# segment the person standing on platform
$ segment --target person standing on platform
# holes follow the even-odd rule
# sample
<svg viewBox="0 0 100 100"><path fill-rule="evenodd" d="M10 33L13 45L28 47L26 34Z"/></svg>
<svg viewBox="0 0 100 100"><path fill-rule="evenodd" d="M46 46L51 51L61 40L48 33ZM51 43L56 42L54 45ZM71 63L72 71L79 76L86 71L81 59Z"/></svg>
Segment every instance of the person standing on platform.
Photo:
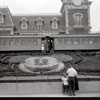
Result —
<svg viewBox="0 0 100 100"><path fill-rule="evenodd" d="M41 44L41 48L43 55L45 52L45 45L43 44Z"/></svg>
<svg viewBox="0 0 100 100"><path fill-rule="evenodd" d="M75 92L78 91L79 91L79 85L77 75L75 78ZM76 68L77 66L75 63L74 67Z"/></svg>
<svg viewBox="0 0 100 100"><path fill-rule="evenodd" d="M71 95L75 96L75 79L77 76L78 75L77 72L73 67L72 62L71 64L70 62L69 67L67 71L68 78L69 88L69 95L70 95L73 96Z"/></svg>
<svg viewBox="0 0 100 100"><path fill-rule="evenodd" d="M63 94L68 94L69 87L68 82L68 78L66 74L64 73L62 77L62 83L63 81L62 90Z"/></svg>

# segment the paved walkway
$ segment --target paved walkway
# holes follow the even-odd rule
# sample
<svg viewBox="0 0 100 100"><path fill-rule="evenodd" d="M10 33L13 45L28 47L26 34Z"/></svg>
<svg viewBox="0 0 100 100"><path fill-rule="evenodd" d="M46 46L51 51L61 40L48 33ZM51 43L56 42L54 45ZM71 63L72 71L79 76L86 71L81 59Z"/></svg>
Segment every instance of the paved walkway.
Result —
<svg viewBox="0 0 100 100"><path fill-rule="evenodd" d="M26 95L0 95L0 97L69 97L67 98L72 97L100 97L100 93L80 93L76 94L76 96L71 96L60 94L40 94Z"/></svg>

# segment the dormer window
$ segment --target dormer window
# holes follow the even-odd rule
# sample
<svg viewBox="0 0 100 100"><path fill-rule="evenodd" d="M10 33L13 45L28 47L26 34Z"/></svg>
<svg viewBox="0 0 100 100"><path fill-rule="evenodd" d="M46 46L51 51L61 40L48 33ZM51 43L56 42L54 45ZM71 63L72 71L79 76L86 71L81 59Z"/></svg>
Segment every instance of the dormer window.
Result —
<svg viewBox="0 0 100 100"><path fill-rule="evenodd" d="M82 25L83 14L79 13L77 13L73 15L74 21L74 26L79 27L83 26Z"/></svg>
<svg viewBox="0 0 100 100"><path fill-rule="evenodd" d="M52 20L52 29L58 29L58 26L59 22L57 18L55 16Z"/></svg>
<svg viewBox="0 0 100 100"><path fill-rule="evenodd" d="M0 14L0 23L4 23L4 15L1 11Z"/></svg>
<svg viewBox="0 0 100 100"><path fill-rule="evenodd" d="M27 29L28 27L28 22L26 18L22 18L20 22L21 22L21 29Z"/></svg>
<svg viewBox="0 0 100 100"><path fill-rule="evenodd" d="M39 17L39 18L36 19L36 25L43 25L43 19Z"/></svg>
<svg viewBox="0 0 100 100"><path fill-rule="evenodd" d="M40 18L37 18L35 23L37 28L37 31L42 31L43 29L43 23L44 23L43 19L39 17Z"/></svg>

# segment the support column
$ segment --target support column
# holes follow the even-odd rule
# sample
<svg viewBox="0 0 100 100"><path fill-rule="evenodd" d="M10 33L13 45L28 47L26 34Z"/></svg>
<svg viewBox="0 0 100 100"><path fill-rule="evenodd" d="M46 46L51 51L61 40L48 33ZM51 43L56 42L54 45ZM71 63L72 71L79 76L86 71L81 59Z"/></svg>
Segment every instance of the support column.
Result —
<svg viewBox="0 0 100 100"><path fill-rule="evenodd" d="M66 34L69 34L68 27L69 27L68 22L68 12L67 8L65 12L65 16L66 26Z"/></svg>
<svg viewBox="0 0 100 100"><path fill-rule="evenodd" d="M13 29L14 31L14 27L11 28L11 33L9 34L13 35L14 33Z"/></svg>

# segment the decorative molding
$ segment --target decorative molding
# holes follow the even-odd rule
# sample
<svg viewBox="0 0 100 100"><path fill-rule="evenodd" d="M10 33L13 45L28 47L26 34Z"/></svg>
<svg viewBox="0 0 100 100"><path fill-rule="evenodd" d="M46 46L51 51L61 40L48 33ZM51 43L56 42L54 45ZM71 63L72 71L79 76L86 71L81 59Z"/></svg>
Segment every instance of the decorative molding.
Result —
<svg viewBox="0 0 100 100"><path fill-rule="evenodd" d="M59 21L57 17L54 17L53 16L52 21L57 20L55 21Z"/></svg>
<svg viewBox="0 0 100 100"><path fill-rule="evenodd" d="M21 20L21 22L24 21L22 20L27 21L27 19L28 18L25 17L21 18L20 22Z"/></svg>
<svg viewBox="0 0 100 100"><path fill-rule="evenodd" d="M82 22L83 22L82 18L83 20L83 14L81 13L75 13L74 15L73 13L74 23L74 27L79 28L83 28Z"/></svg>
<svg viewBox="0 0 100 100"><path fill-rule="evenodd" d="M88 13L88 27L92 26L91 25L90 16L90 8L89 6ZM89 34L90 32L91 27L89 30Z"/></svg>
<svg viewBox="0 0 100 100"><path fill-rule="evenodd" d="M57 17L53 17L51 22L52 24L52 29L58 29L59 25L59 21Z"/></svg>
<svg viewBox="0 0 100 100"><path fill-rule="evenodd" d="M7 9L8 13L12 24L13 27L14 25L11 14L8 8Z"/></svg>
<svg viewBox="0 0 100 100"><path fill-rule="evenodd" d="M21 28L22 29L27 29L28 27L28 20L24 17L20 20Z"/></svg>
<svg viewBox="0 0 100 100"><path fill-rule="evenodd" d="M69 32L67 28L68 26L69 28L68 20L69 22L68 15L68 10L66 9L65 15L66 27L66 34L69 34Z"/></svg>
<svg viewBox="0 0 100 100"><path fill-rule="evenodd" d="M78 7L82 5L84 1L85 0L72 0L72 4L73 2L74 6L78 6Z"/></svg>
<svg viewBox="0 0 100 100"><path fill-rule="evenodd" d="M88 9L90 7L88 6L83 6L77 7L68 5L68 6L65 7L68 9Z"/></svg>

